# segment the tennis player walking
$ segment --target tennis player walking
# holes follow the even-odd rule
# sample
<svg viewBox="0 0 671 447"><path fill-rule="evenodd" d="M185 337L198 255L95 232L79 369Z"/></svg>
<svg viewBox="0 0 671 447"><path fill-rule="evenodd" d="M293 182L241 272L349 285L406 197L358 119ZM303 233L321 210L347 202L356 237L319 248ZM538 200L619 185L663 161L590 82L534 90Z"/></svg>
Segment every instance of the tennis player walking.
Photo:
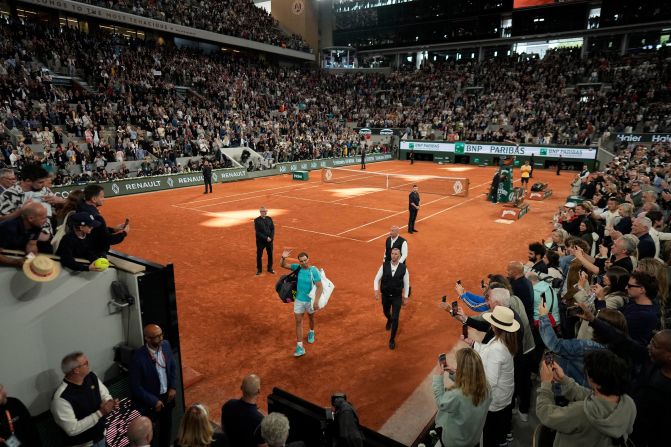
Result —
<svg viewBox="0 0 671 447"><path fill-rule="evenodd" d="M294 311L297 342L296 348L294 354L295 357L303 356L306 352L302 342L303 338L303 318L305 313L308 313L310 331L308 332L307 341L311 344L315 342L315 327L314 312L319 309L318 300L322 294L323 288L320 275L317 268L309 265L309 255L305 252L299 253L297 257L298 263L294 263L288 264L286 261L291 253L292 249L285 249L282 254L280 261L281 267L293 271L300 269L298 273L297 288L296 298L294 302ZM309 296L313 285L316 287L314 307Z"/></svg>

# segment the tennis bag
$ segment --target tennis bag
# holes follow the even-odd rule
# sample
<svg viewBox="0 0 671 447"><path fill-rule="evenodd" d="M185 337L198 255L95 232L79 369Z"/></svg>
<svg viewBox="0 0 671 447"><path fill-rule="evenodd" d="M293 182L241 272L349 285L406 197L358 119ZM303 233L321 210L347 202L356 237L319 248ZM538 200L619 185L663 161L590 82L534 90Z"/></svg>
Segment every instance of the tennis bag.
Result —
<svg viewBox="0 0 671 447"><path fill-rule="evenodd" d="M300 267L291 273L287 275L282 275L279 279L276 284L275 289L281 301L285 303L291 303L295 301L297 290L298 273L300 269Z"/></svg>

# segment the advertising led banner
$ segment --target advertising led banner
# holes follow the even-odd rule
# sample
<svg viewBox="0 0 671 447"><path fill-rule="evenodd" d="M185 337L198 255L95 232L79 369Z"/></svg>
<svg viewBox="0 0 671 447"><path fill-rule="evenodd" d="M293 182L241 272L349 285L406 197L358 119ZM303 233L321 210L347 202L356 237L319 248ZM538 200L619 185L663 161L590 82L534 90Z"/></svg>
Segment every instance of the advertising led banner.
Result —
<svg viewBox="0 0 671 447"><path fill-rule="evenodd" d="M639 142L644 143L667 143L671 142L671 134L667 133L656 133L634 134L618 133L614 135L616 142L631 143L635 143Z"/></svg>
<svg viewBox="0 0 671 447"><path fill-rule="evenodd" d="M453 153L457 155L468 155L472 154L483 155L503 155L508 156L515 155L528 157L532 155L536 157L549 157L571 159L594 160L596 159L597 150L593 148L538 146L517 146L506 144L455 142L400 141L400 150L413 150L419 152L444 152Z"/></svg>
<svg viewBox="0 0 671 447"><path fill-rule="evenodd" d="M355 127L353 130L361 135L376 135L385 136L398 135L402 135L405 129L397 128L365 128Z"/></svg>
<svg viewBox="0 0 671 447"><path fill-rule="evenodd" d="M69 0L21 0L24 2L34 5L57 9L69 13L78 14L127 25L199 39L258 50L311 61L316 61L315 55L301 51L287 49L272 45L198 29L123 12Z"/></svg>
<svg viewBox="0 0 671 447"><path fill-rule="evenodd" d="M106 198L149 192L166 190L203 184L202 172L190 172L192 173L172 174L157 176L137 177L108 182L97 183L104 188ZM360 163L361 156L351 156L342 158L300 161L276 164L273 169L249 172L242 168L216 169L212 171L212 183L219 183L287 173L356 164ZM85 184L75 184L64 186L58 186L51 188L56 195L67 198L71 191L85 188ZM367 154L365 162L375 162L391 160L392 154Z"/></svg>

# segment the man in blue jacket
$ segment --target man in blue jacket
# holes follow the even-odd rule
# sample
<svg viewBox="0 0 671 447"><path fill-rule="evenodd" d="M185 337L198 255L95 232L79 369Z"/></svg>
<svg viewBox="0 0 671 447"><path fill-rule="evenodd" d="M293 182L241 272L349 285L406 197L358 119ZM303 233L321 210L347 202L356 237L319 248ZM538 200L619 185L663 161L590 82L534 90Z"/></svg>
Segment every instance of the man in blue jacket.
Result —
<svg viewBox="0 0 671 447"><path fill-rule="evenodd" d="M130 366L130 381L132 397L135 404L140 412L151 419L154 425L153 445L162 446L167 446L171 444L172 421L172 410L175 405L175 399L177 387L177 366L169 342L163 339L162 329L158 325L149 324L144 327L144 335L145 345L135 350Z"/></svg>

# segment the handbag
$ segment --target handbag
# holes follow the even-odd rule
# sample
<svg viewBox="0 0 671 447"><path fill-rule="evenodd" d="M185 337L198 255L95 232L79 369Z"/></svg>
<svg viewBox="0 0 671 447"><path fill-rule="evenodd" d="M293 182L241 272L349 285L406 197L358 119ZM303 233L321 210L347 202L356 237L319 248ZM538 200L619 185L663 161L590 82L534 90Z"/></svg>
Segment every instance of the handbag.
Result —
<svg viewBox="0 0 671 447"><path fill-rule="evenodd" d="M320 279L322 286L322 293L319 299L318 304L319 308L322 309L327 305L331 295L335 287L335 285L326 277L324 269L319 269ZM316 286L313 280L313 285L311 290L308 295L314 304L316 292ZM310 270L311 278L312 280L312 270Z"/></svg>
<svg viewBox="0 0 671 447"><path fill-rule="evenodd" d="M294 302L296 298L297 288L298 274L300 267L287 275L282 275L279 279L276 284L275 289L280 299L284 303L290 303Z"/></svg>

